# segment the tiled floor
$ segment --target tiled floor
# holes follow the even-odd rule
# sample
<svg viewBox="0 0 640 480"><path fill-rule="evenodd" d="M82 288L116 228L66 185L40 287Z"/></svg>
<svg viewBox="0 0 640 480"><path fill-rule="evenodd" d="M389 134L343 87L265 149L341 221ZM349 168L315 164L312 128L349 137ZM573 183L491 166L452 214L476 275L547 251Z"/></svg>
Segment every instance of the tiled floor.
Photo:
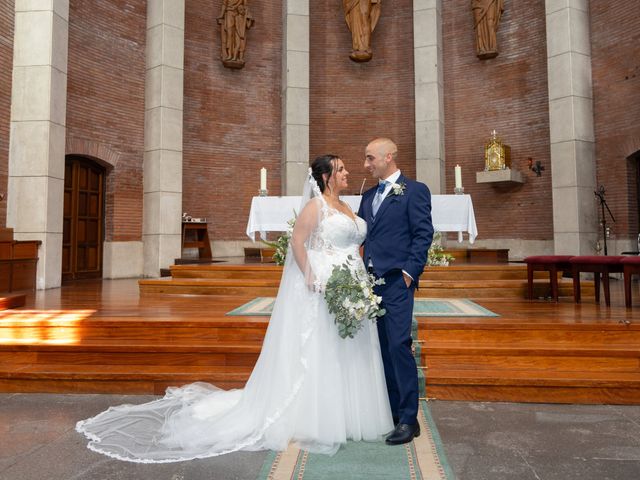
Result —
<svg viewBox="0 0 640 480"><path fill-rule="evenodd" d="M566 405L431 401L430 407L441 436L450 465L459 480L534 480L640 480L640 406ZM90 395L1 394L0 399L0 479L5 480L73 480L79 479L208 480L255 479L265 458L265 452L238 453L215 458L171 464L152 465L134 464L110 459L88 450L85 439L74 431L76 421L95 414L111 405L123 403L141 403L154 397L145 396Z"/></svg>

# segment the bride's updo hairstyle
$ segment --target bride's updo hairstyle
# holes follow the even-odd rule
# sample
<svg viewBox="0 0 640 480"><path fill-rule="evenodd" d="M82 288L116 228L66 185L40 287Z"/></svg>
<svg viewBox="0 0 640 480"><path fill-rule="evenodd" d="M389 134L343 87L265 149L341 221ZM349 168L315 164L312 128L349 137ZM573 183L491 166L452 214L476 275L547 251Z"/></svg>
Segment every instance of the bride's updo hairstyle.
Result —
<svg viewBox="0 0 640 480"><path fill-rule="evenodd" d="M311 165L313 179L315 179L321 192L324 192L328 182L332 175L336 161L340 157L336 155L328 154L317 157ZM325 181L323 175L328 174L326 182Z"/></svg>

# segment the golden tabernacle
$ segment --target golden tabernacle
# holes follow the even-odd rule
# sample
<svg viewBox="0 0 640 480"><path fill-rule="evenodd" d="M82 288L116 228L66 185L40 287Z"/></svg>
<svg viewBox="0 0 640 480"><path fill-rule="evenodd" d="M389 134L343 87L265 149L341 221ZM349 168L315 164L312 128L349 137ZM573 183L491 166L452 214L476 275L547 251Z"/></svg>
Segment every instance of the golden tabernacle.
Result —
<svg viewBox="0 0 640 480"><path fill-rule="evenodd" d="M510 147L502 143L501 139L497 137L496 131L493 129L490 141L485 146L485 171L503 170L510 167L511 163L510 152Z"/></svg>

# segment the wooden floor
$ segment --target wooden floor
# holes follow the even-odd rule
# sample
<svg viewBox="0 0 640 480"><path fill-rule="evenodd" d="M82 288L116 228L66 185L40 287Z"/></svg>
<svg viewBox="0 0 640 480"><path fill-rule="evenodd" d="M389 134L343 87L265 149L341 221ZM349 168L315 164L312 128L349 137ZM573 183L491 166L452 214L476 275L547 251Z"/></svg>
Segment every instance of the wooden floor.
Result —
<svg viewBox="0 0 640 480"><path fill-rule="evenodd" d="M251 286L242 288L242 275L272 281L278 269L264 265L229 268L229 277L240 277L238 289L228 294L187 295L139 294L138 280L85 281L27 295L25 307L0 312L0 392L61 392L162 393L166 387L202 380L227 388L243 386L259 354L269 317L231 317L224 314L257 296ZM571 297L562 297L558 304L547 300L526 301L522 298L475 298L476 302L501 316L468 318L430 317L419 318L419 337L424 342L422 360L426 371L428 396L443 399L588 403L640 403L640 292L634 283L634 310L625 309L621 281L612 280L612 304L610 308L594 303L592 292L583 296L583 304L575 305Z"/></svg>

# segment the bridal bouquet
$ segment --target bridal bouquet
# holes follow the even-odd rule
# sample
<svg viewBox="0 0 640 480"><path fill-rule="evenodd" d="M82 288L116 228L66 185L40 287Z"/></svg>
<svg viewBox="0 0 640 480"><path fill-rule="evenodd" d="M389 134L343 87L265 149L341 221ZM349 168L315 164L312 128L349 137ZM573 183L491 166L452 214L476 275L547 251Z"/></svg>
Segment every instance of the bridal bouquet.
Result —
<svg viewBox="0 0 640 480"><path fill-rule="evenodd" d="M384 285L384 279L376 279L371 275L366 273L362 268L358 269L352 264L353 258L350 254L345 263L335 266L330 277L327 282L324 291L324 297L327 302L329 311L335 316L335 322L338 327L338 332L341 338L352 338L360 329L364 321L369 320L374 321L385 314L385 309L380 307L381 297L376 295L373 290L374 285Z"/></svg>

